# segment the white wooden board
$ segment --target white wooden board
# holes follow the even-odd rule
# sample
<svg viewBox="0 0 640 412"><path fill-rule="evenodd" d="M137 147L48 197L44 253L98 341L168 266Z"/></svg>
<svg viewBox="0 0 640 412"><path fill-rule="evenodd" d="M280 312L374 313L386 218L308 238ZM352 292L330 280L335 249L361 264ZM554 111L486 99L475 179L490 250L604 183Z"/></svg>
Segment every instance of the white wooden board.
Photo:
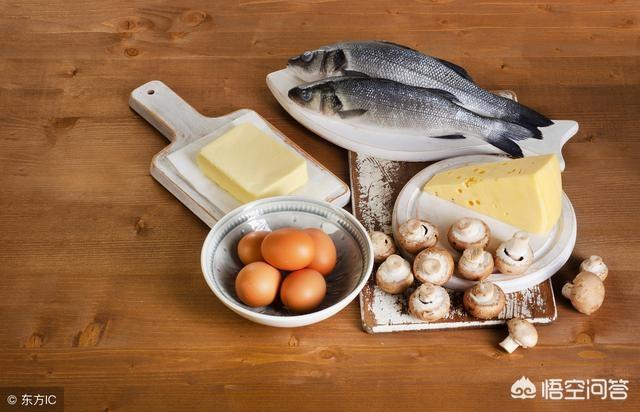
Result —
<svg viewBox="0 0 640 412"><path fill-rule="evenodd" d="M184 176L190 176L182 169L176 168L176 159L182 149L189 150L189 144L195 144L202 139L212 139L219 135L229 126L240 119L253 118L266 127L274 138L279 139L301 155L306 158L310 178L315 177L321 179L323 190L320 199L341 207L346 205L350 199L350 188L322 165L285 136L253 110L242 109L220 117L206 117L199 113L161 81L151 81L133 90L129 100L130 107L162 133L171 143L153 158L150 169L151 175L203 221L212 227L218 219L240 204L226 193L217 192L210 187L206 190L202 181L197 184ZM312 198L318 198L317 193L312 190L315 185L310 185L297 193ZM318 183L318 180L311 180L310 183ZM327 181L331 189L327 190Z"/></svg>

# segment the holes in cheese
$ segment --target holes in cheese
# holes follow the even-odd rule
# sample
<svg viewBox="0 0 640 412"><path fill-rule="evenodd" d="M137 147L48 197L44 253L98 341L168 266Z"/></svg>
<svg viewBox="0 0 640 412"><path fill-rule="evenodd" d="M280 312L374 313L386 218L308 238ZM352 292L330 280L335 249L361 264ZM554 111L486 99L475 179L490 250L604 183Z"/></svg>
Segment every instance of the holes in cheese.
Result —
<svg viewBox="0 0 640 412"><path fill-rule="evenodd" d="M527 231L537 233L545 233L551 230L560 216L562 205L562 188L560 167L556 155L544 155L499 162L473 165L450 170L434 175L425 185L423 190L436 196L497 219Z"/></svg>

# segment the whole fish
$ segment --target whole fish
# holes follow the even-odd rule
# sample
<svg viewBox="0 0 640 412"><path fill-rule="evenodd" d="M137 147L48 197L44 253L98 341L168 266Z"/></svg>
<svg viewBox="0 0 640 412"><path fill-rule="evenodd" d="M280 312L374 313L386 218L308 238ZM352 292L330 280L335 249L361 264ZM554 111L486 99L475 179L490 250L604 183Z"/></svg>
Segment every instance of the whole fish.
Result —
<svg viewBox="0 0 640 412"><path fill-rule="evenodd" d="M523 157L522 152L516 141L539 136L540 132L536 129L528 129L517 124L480 116L458 105L455 96L445 91L411 86L390 80L348 76L329 78L295 87L288 92L288 97L301 106L321 114L370 128L385 128L433 138L460 139L467 136L480 138L514 157Z"/></svg>
<svg viewBox="0 0 640 412"><path fill-rule="evenodd" d="M288 69L301 79L308 82L330 77L360 74L372 77L392 80L414 86L442 89L454 95L465 108L486 117L492 117L520 124L527 127L539 127L551 125L552 121L539 113L512 100L495 95L475 84L463 68L447 61L426 55L410 48L392 43L379 41L361 41L340 43L305 52L288 60Z"/></svg>

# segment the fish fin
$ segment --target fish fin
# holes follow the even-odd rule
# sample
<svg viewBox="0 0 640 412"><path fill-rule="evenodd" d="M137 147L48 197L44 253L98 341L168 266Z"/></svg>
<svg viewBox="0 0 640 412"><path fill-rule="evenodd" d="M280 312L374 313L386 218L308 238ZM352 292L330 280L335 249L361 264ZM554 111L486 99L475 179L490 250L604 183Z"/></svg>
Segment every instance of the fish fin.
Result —
<svg viewBox="0 0 640 412"><path fill-rule="evenodd" d="M363 109L354 109L350 110L346 110L338 111L337 113L341 119L347 119L360 116L367 112L367 110Z"/></svg>
<svg viewBox="0 0 640 412"><path fill-rule="evenodd" d="M506 153L515 158L523 158L523 153L519 145L510 139L500 136L496 137L490 136L487 140L488 143L496 147Z"/></svg>
<svg viewBox="0 0 640 412"><path fill-rule="evenodd" d="M426 90L434 94L436 94L442 97L452 101L454 103L459 104L461 103L455 95L447 91L441 89L433 88L423 88Z"/></svg>
<svg viewBox="0 0 640 412"><path fill-rule="evenodd" d="M441 63L454 71L461 76L470 81L473 82L473 80L466 70L462 67L453 63L440 58L434 57L433 58L437 60Z"/></svg>
<svg viewBox="0 0 640 412"><path fill-rule="evenodd" d="M533 126L507 122L499 119L495 119L493 125L490 135L497 136L501 136L510 140L519 141L531 138L538 139L542 139L542 134L537 128Z"/></svg>
<svg viewBox="0 0 640 412"><path fill-rule="evenodd" d="M371 77L366 74L358 71L350 70L342 70L342 74L345 76L354 77Z"/></svg>
<svg viewBox="0 0 640 412"><path fill-rule="evenodd" d="M420 53L419 51L410 47L396 43L389 41L382 40L378 40L377 42L395 46L398 47Z"/></svg>
<svg viewBox="0 0 640 412"><path fill-rule="evenodd" d="M554 123L550 119L534 110L510 99L502 98L506 100L506 116L501 116L502 120L518 123L525 127L543 127L552 125Z"/></svg>
<svg viewBox="0 0 640 412"><path fill-rule="evenodd" d="M451 135L434 136L430 136L430 137L440 139L465 139L466 137L462 135L459 135L453 134Z"/></svg>

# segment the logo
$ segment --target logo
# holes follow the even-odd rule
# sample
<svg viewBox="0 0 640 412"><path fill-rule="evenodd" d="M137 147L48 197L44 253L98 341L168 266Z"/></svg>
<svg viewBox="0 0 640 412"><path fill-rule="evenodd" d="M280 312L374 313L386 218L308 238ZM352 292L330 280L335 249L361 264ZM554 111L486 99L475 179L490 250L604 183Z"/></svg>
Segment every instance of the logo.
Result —
<svg viewBox="0 0 640 412"><path fill-rule="evenodd" d="M523 376L515 382L513 384L511 387L511 394L512 398L517 399L532 399L536 397L536 387L527 377Z"/></svg>
<svg viewBox="0 0 640 412"><path fill-rule="evenodd" d="M12 394L13 395L9 395L6 400L9 405L15 405L17 402L17 398L16 396Z"/></svg>

